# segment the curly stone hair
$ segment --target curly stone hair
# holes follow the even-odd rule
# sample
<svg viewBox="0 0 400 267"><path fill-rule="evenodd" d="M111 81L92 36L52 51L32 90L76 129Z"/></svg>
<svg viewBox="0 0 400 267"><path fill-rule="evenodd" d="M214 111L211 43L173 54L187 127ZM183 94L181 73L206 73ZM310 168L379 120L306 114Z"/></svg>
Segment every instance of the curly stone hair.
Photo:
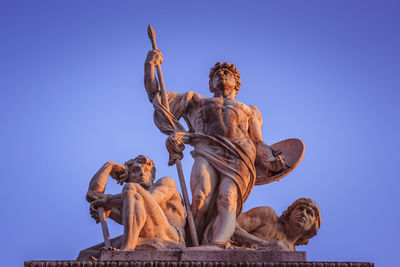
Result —
<svg viewBox="0 0 400 267"><path fill-rule="evenodd" d="M127 166L131 165L136 162L139 163L146 164L152 167L151 170L151 180L153 181L155 180L155 176L156 170L154 163L151 159L143 155L138 155L136 158L132 159L129 160L125 162L126 167Z"/></svg>
<svg viewBox="0 0 400 267"><path fill-rule="evenodd" d="M308 244L309 239L316 235L319 228L320 228L321 222L320 209L316 202L313 200L309 198L299 198L288 207L282 214L279 218L279 219L285 226L293 210L295 210L298 205L304 205L312 208L314 212L315 216L315 220L313 225L309 231L305 233L296 241L295 245L304 245Z"/></svg>
<svg viewBox="0 0 400 267"><path fill-rule="evenodd" d="M236 91L236 95L239 90L241 85L241 78L239 73L236 67L232 64L228 62L218 62L210 69L209 78L209 89L211 93L215 93L215 89L212 84L212 79L216 71L217 72L219 70L224 68L227 69L232 72L236 81L235 89Z"/></svg>

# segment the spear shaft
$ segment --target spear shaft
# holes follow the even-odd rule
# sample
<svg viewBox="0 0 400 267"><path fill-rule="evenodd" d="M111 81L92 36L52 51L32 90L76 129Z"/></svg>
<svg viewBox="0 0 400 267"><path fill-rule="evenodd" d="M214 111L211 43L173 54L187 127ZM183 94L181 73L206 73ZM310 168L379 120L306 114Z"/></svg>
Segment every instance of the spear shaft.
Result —
<svg viewBox="0 0 400 267"><path fill-rule="evenodd" d="M199 244L193 216L191 209L185 181L183 173L182 166L180 159L176 159L175 162L178 174L180 185L182 192L186 211L188 220L189 228L191 236L192 241L194 246L199 246ZM159 84L160 85L161 101L165 108L170 112L169 104L167 99L165 85L161 67L159 63L156 67ZM148 27L148 35L151 41L153 50L158 50L156 42L156 35L153 28L150 24Z"/></svg>
<svg viewBox="0 0 400 267"><path fill-rule="evenodd" d="M161 97L162 103L167 110L170 111L169 104L167 100L165 85L163 76L162 71L161 65L159 64L157 65L156 66L157 74L159 82L160 87ZM153 27L149 24L148 29L148 35L151 41L153 50L158 50L158 48L156 42L156 35Z"/></svg>
<svg viewBox="0 0 400 267"><path fill-rule="evenodd" d="M107 250L111 248L111 246L109 232L107 224L105 215L105 211L103 207L98 207L98 213L102 229L104 239L105 249Z"/></svg>

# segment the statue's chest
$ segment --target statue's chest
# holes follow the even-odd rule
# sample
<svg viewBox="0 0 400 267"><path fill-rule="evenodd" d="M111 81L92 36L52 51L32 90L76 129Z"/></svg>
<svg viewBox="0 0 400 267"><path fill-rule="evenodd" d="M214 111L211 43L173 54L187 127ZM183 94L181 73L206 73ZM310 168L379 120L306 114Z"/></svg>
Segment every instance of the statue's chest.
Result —
<svg viewBox="0 0 400 267"><path fill-rule="evenodd" d="M245 116L247 117L250 111L247 106L237 101L232 99L216 98L211 98L209 99L202 99L199 104L200 104L200 108L202 115L208 119L228 118L230 119L239 118Z"/></svg>

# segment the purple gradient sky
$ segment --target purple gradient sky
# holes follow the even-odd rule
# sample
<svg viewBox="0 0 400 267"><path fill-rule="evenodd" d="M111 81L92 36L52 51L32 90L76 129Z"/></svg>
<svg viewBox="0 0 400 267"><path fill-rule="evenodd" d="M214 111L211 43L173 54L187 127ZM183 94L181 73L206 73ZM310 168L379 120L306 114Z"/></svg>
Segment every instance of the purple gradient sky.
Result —
<svg viewBox="0 0 400 267"><path fill-rule="evenodd" d="M164 55L163 70L167 89L182 92L192 90L208 96L208 70L217 61L230 61L239 68L243 84L237 100L259 107L264 119L263 134L266 143L271 144L290 137L301 138L306 145L306 155L297 169L279 183L255 187L243 209L266 205L273 207L279 215L293 200L303 196L312 198L320 205L322 212L322 225L318 235L308 244L297 249L307 251L308 260L323 261L373 261L378 266L396 266L399 234L399 213L398 200L400 181L397 168L399 151L400 24L399 1L342 0L332 1L204 1L151 1L153 5L130 1L44 1L1 1L0 5L0 85L2 100L0 116L2 128L0 132L2 172L0 200L3 205L3 218L0 223L3 238L0 247L4 266L21 266L24 260L53 259L74 259L79 251L102 241L101 228L92 221L84 198L90 178L105 161L123 162L139 154L146 154L156 162L158 178L165 175L177 178L175 168L167 166L168 155L164 147L165 138L152 123L152 106L148 103L143 84L143 61L151 46L146 34L146 27L150 22L157 31L158 44ZM188 179L192 161L187 148L183 165ZM122 226L110 223L111 236L122 233ZM121 189L111 181L107 192L116 193Z"/></svg>

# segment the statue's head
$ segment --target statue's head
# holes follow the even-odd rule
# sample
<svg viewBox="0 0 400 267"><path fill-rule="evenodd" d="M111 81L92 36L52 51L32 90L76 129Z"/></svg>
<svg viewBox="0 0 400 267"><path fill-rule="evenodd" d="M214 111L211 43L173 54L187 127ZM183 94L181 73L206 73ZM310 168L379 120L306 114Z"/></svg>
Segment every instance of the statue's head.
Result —
<svg viewBox="0 0 400 267"><path fill-rule="evenodd" d="M240 75L236 67L228 62L218 62L210 69L209 78L209 86L210 92L215 93L213 94L219 96L221 95L225 97L231 95L235 98L240 88L241 84L241 80Z"/></svg>
<svg viewBox="0 0 400 267"><path fill-rule="evenodd" d="M295 245L305 245L308 243L309 239L316 235L321 223L320 210L316 202L309 198L300 198L291 204L288 209L284 211L280 217L281 222L285 225L287 233L292 232L302 233L299 239L295 243Z"/></svg>
<svg viewBox="0 0 400 267"><path fill-rule="evenodd" d="M138 183L142 185L143 187L147 188L151 187L155 179L155 175L156 169L152 160L146 156L140 155L135 158L127 161L125 164L127 171L127 178L126 182Z"/></svg>

